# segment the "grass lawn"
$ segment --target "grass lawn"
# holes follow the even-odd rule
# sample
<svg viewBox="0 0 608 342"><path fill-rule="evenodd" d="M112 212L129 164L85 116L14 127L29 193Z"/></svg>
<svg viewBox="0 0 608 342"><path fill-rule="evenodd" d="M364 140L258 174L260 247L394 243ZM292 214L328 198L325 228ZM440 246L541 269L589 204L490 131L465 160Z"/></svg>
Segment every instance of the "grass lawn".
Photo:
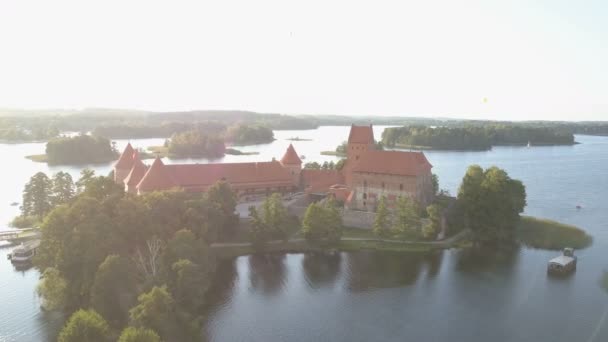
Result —
<svg viewBox="0 0 608 342"><path fill-rule="evenodd" d="M577 249L581 249L589 246L592 242L592 237L587 234L581 229L577 227L549 220L525 216L522 216L517 231L517 238L523 244L530 247L553 250L559 250L567 247L571 247Z"/></svg>

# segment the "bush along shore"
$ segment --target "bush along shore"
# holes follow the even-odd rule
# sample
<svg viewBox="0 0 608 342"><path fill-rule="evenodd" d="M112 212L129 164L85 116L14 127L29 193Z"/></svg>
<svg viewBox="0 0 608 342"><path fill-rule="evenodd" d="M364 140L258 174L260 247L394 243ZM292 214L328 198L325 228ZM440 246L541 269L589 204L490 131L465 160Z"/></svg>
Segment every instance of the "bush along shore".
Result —
<svg viewBox="0 0 608 342"><path fill-rule="evenodd" d="M540 249L559 250L568 247L579 249L585 248L591 245L593 240L585 231L577 227L550 220L526 216L522 216L520 223L517 229L517 238L519 242L526 246Z"/></svg>

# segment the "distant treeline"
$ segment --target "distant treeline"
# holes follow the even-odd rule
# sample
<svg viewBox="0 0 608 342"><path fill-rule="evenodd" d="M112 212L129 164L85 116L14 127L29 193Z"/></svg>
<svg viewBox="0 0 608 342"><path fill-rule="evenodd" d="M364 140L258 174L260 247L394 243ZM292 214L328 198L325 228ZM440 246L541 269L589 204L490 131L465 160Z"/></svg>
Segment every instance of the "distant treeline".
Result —
<svg viewBox="0 0 608 342"><path fill-rule="evenodd" d="M489 150L492 146L509 145L525 145L529 142L533 145L570 145L575 143L573 134L546 127L526 127L515 125L474 125L463 127L440 127L414 126L398 127L385 129L382 135L383 144L390 147L410 147L452 150Z"/></svg>
<svg viewBox="0 0 608 342"><path fill-rule="evenodd" d="M115 149L107 138L85 135L79 135L74 137L67 137L55 138L49 141L46 146L46 153L49 164L74 164L95 163L108 162L116 159L118 154Z"/></svg>

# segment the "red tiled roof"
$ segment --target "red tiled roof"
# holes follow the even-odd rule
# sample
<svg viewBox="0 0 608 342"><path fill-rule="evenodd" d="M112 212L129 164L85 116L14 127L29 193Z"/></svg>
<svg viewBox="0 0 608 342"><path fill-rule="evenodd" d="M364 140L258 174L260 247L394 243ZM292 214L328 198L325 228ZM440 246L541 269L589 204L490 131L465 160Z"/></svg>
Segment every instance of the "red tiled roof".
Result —
<svg viewBox="0 0 608 342"><path fill-rule="evenodd" d="M295 185L293 179L288 170L284 168L278 161L273 161L269 162L231 163L201 164L170 164L162 166L166 176L155 178L150 182L146 179L154 167L153 165L137 187L144 191L160 190L173 187L181 187L192 190L202 190L220 180L225 180L233 186L264 183L282 186L288 186Z"/></svg>
<svg viewBox="0 0 608 342"><path fill-rule="evenodd" d="M292 144L290 144L281 160L281 163L285 165L296 164L301 164L302 162L300 158L297 154Z"/></svg>
<svg viewBox="0 0 608 342"><path fill-rule="evenodd" d="M344 184L344 178L341 172L337 170L324 170L304 169L301 173L302 179L307 192L327 192L332 185L339 184Z"/></svg>
<svg viewBox="0 0 608 342"><path fill-rule="evenodd" d="M123 152L120 156L114 167L117 169L131 169L133 165L133 156L134 150L129 142Z"/></svg>
<svg viewBox="0 0 608 342"><path fill-rule="evenodd" d="M133 154L133 166L130 172L124 181L129 187L137 185L141 180L146 173L146 167L140 159L136 150Z"/></svg>
<svg viewBox="0 0 608 342"><path fill-rule="evenodd" d="M147 171L137 186L137 189L141 191L146 191L167 190L176 187L178 185L173 178L168 169L164 164L158 156L154 161L151 166Z"/></svg>
<svg viewBox="0 0 608 342"><path fill-rule="evenodd" d="M349 134L348 143L359 143L370 144L374 142L374 138L372 126L359 126L351 125L351 129Z"/></svg>
<svg viewBox="0 0 608 342"><path fill-rule="evenodd" d="M417 176L431 170L432 166L425 157L424 153L420 152L385 151L370 150L361 155L359 161L352 167L352 172L362 172L408 176Z"/></svg>

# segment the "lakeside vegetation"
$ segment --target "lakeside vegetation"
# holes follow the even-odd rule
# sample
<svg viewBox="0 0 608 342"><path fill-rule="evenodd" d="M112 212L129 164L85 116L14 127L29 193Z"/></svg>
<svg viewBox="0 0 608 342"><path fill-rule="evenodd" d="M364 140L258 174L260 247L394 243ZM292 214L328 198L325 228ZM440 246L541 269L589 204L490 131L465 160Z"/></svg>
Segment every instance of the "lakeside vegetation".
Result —
<svg viewBox="0 0 608 342"><path fill-rule="evenodd" d="M577 227L545 219L536 218L523 215L517 228L517 239L526 246L540 249L559 250L567 247L571 247L577 249L582 249L591 245L593 240L585 231Z"/></svg>
<svg viewBox="0 0 608 342"><path fill-rule="evenodd" d="M440 127L418 126L396 127L385 129L382 135L382 141L386 146L394 147L451 150L489 150L492 146L511 145L520 145L524 146L529 143L533 145L571 145L575 143L573 134L560 131L545 127L526 127L519 125L489 125L476 125L461 127Z"/></svg>

